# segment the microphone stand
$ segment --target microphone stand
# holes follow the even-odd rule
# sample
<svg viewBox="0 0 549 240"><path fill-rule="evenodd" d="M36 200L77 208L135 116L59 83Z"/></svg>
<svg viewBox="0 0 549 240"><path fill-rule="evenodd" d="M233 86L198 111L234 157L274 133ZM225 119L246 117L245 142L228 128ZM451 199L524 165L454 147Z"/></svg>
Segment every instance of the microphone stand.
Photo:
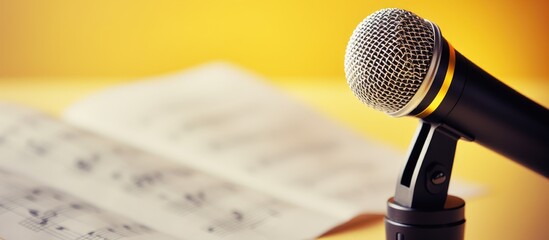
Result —
<svg viewBox="0 0 549 240"><path fill-rule="evenodd" d="M408 159L404 168L399 177L394 198L389 199L387 205L387 213L385 218L386 240L463 240L465 224L464 209L465 201L458 197L447 195L457 141L461 138L472 140L468 136L445 125L430 124L422 121L417 131L408 153Z"/></svg>

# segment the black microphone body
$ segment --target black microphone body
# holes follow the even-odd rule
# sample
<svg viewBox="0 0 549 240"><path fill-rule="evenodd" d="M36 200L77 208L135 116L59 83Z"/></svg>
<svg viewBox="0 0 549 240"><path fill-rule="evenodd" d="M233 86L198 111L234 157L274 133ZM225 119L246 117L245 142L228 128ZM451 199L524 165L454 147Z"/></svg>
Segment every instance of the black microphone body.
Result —
<svg viewBox="0 0 549 240"><path fill-rule="evenodd" d="M455 50L442 35L438 26L410 12L399 9L382 9L363 20L355 30L347 46L345 61L345 72L349 85L357 97L367 105L396 117L405 116L415 116L429 123L443 125L463 138L476 142L549 178L549 110L514 90L484 71Z"/></svg>
<svg viewBox="0 0 549 240"><path fill-rule="evenodd" d="M460 138L476 142L544 176L549 179L549 110L507 86L471 62L453 48L442 36L438 26L410 12L400 9L382 9L370 15L359 24L350 38L345 57L345 72L348 84L358 98L369 106L394 116L413 116L423 119L411 145L405 167L399 177L394 197L388 201L386 220L386 239L396 240L407 239L412 240L449 239L462 240L464 236L464 200L447 195L456 145Z"/></svg>
<svg viewBox="0 0 549 240"><path fill-rule="evenodd" d="M526 97L498 80L474 64L452 48L444 38L442 38L442 50L440 63L435 75L433 83L427 93L416 108L409 115L421 117L421 113L440 93L444 82L452 63L451 51L455 51L455 56L453 76L449 76L451 82L439 105L429 114L423 117L424 121L443 124L452 128L465 138L476 142L515 161L524 166L549 178L549 111L544 107Z"/></svg>

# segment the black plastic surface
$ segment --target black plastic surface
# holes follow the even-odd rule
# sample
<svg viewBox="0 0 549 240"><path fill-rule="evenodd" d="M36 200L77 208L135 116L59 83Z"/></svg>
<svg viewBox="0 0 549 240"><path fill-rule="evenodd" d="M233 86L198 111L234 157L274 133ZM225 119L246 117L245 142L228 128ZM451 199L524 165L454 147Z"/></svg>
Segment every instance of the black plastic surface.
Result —
<svg viewBox="0 0 549 240"><path fill-rule="evenodd" d="M413 208L404 207L395 202L393 198L388 200L387 211L387 215L385 220L386 236L387 240L464 240L465 220L464 212L465 210L465 202L460 198L453 196L448 196L444 209L434 210L420 210Z"/></svg>
<svg viewBox="0 0 549 240"><path fill-rule="evenodd" d="M524 166L549 178L549 110L509 87L481 69L456 51L456 64L451 86L440 106L430 115L423 120L434 123L443 123L466 135L476 142L515 161ZM447 71L439 67L439 71ZM434 81L441 81L440 77Z"/></svg>

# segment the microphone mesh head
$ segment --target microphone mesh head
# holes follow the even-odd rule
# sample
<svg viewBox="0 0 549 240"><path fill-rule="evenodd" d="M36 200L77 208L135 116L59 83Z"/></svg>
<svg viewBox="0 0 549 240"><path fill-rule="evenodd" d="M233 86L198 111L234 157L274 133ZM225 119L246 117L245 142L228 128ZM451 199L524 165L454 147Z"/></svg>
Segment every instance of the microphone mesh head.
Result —
<svg viewBox="0 0 549 240"><path fill-rule="evenodd" d="M362 102L376 109L390 114L398 111L406 105L416 93L426 76L431 63L435 41L434 32L431 23L410 12L399 9L382 9L372 14L362 21L354 31L348 43L345 58L345 70L347 81L353 92Z"/></svg>

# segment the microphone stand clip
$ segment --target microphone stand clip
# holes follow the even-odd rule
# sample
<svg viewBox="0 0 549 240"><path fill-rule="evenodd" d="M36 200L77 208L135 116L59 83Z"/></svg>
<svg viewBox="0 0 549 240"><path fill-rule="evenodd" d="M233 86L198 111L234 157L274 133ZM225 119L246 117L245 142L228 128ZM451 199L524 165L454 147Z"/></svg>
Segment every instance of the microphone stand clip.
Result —
<svg viewBox="0 0 549 240"><path fill-rule="evenodd" d="M464 210L465 202L460 198L447 195L457 142L462 137L468 140L473 139L443 124L433 124L422 121L417 131L408 153L408 159L404 168L399 177L394 197L388 200L386 217L385 218L386 240L463 240L465 223Z"/></svg>

